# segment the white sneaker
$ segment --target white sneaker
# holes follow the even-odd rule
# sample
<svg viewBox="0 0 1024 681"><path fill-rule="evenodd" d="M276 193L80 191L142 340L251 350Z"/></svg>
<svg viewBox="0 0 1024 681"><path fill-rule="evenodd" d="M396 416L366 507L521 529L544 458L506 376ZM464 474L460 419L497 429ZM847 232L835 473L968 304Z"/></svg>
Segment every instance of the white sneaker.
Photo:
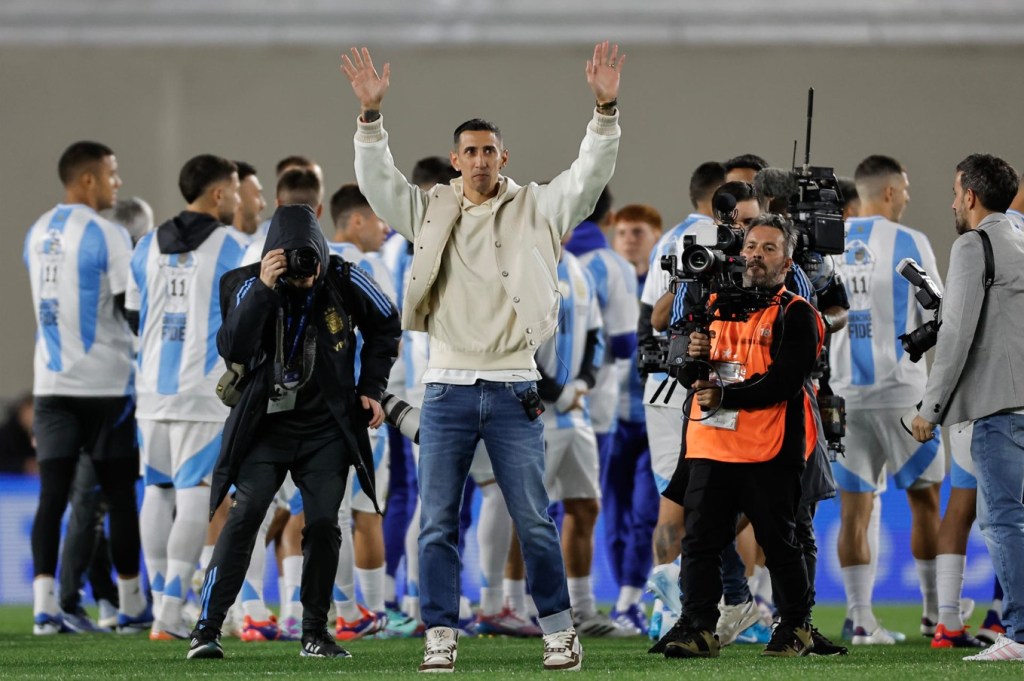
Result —
<svg viewBox="0 0 1024 681"><path fill-rule="evenodd" d="M424 643L424 659L417 671L422 672L453 672L457 653L457 646L458 636L455 630L448 627L432 627L425 632Z"/></svg>
<svg viewBox="0 0 1024 681"><path fill-rule="evenodd" d="M582 662L583 652L579 638L575 629L571 628L543 635L544 647L543 664L544 670L561 671L580 671Z"/></svg>
<svg viewBox="0 0 1024 681"><path fill-rule="evenodd" d="M591 614L573 615L574 635L577 631L582 636L620 638L632 636L631 632L623 628L606 614L595 611Z"/></svg>
<svg viewBox="0 0 1024 681"><path fill-rule="evenodd" d="M105 599L98 600L99 613L99 617L97 621L98 626L113 629L117 626L118 616L117 608L109 601Z"/></svg>
<svg viewBox="0 0 1024 681"><path fill-rule="evenodd" d="M740 633L760 620L761 615L754 598L746 602L736 605L719 605L720 615L716 630L722 647L732 644Z"/></svg>
<svg viewBox="0 0 1024 681"><path fill-rule="evenodd" d="M1019 643L1001 634L1000 634L992 645L986 648L976 655L966 656L961 659L966 661L1009 661L1024 662L1024 644Z"/></svg>
<svg viewBox="0 0 1024 681"><path fill-rule="evenodd" d="M856 627L851 640L852 645L895 645L896 641L894 637L884 628L880 626L876 626L875 630L868 634L863 627Z"/></svg>

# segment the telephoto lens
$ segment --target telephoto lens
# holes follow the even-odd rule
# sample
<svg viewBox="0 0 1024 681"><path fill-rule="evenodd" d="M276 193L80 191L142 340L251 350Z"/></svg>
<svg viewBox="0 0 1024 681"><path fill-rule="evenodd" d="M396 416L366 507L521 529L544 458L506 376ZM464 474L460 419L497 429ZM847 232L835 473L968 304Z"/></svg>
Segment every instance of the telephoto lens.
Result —
<svg viewBox="0 0 1024 681"><path fill-rule="evenodd" d="M414 407L393 394L385 392L381 404L385 414L385 419L388 424L396 428L406 437L415 443L419 445L420 413L420 409Z"/></svg>
<svg viewBox="0 0 1024 681"><path fill-rule="evenodd" d="M305 278L316 275L319 262L319 258L315 249L308 247L304 247L286 251L287 267L287 276L297 278Z"/></svg>

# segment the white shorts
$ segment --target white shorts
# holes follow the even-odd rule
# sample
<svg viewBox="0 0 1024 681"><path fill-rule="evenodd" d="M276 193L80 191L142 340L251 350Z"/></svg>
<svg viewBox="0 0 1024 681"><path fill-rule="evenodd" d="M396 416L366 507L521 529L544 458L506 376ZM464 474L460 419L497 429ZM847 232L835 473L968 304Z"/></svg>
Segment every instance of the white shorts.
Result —
<svg viewBox="0 0 1024 681"><path fill-rule="evenodd" d="M287 511L293 515L297 515L303 512L302 506L301 495L291 476L290 471L286 475L281 487L275 496L275 502L278 508Z"/></svg>
<svg viewBox="0 0 1024 681"><path fill-rule="evenodd" d="M211 483L213 470L220 453L223 427L223 421L216 422L137 419L140 451L141 471L145 485L170 484L179 489L185 489Z"/></svg>
<svg viewBox="0 0 1024 681"><path fill-rule="evenodd" d="M975 470L971 454L971 444L973 436L973 421L966 421L951 426L946 429L951 452L950 481L952 487L964 489L977 489L977 482Z"/></svg>
<svg viewBox="0 0 1024 681"><path fill-rule="evenodd" d="M683 429L682 411L677 408L649 406L645 404L644 408L651 459L651 466L659 493L664 492L676 470L680 455Z"/></svg>
<svg viewBox="0 0 1024 681"><path fill-rule="evenodd" d="M911 409L907 409L847 409L846 452L832 465L837 487L846 492L878 492L879 480L886 472L892 476L897 487L901 489L918 489L942 482L945 475L945 464L939 436L923 444L916 441L900 422L900 417Z"/></svg>
<svg viewBox="0 0 1024 681"><path fill-rule="evenodd" d="M545 427L545 461L544 484L551 502L567 499L600 499L600 479L599 460L596 439L593 429L587 425L581 427L553 428Z"/></svg>
<svg viewBox="0 0 1024 681"><path fill-rule="evenodd" d="M377 504L381 510L385 510L390 475L389 444L386 429L369 430L370 445L373 456L375 478L374 482ZM356 468L352 467L349 474L348 486L351 491L352 499L352 511L375 513L374 505L368 495L362 488L356 475Z"/></svg>

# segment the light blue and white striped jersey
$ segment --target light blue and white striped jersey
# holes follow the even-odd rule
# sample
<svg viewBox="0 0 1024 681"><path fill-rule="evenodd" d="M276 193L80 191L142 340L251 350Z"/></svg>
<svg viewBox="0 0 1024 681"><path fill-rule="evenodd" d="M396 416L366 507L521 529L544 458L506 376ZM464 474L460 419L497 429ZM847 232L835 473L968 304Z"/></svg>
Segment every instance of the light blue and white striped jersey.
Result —
<svg viewBox="0 0 1024 681"><path fill-rule="evenodd" d="M636 423L643 423L646 419L644 408L644 382L638 371L638 353L634 352L633 356L630 360L626 369L620 377L618 418L624 421ZM638 291L642 290L647 274L638 276Z"/></svg>
<svg viewBox="0 0 1024 681"><path fill-rule="evenodd" d="M915 299L916 289L894 270L903 258L912 258L926 270L938 287L942 285L929 239L922 233L878 216L853 219L847 222L846 253L836 257L837 268L843 277L850 303L849 318L846 330L835 334L831 342L831 386L835 393L845 397L849 408L909 408L921 399L927 380L925 361L911 363L898 337L917 328L932 317L932 313L924 311Z"/></svg>
<svg viewBox="0 0 1024 681"><path fill-rule="evenodd" d="M24 243L23 260L29 272L34 311L37 325L34 359L34 395L119 396L131 393L132 356L133 348L131 332L122 313L115 309L113 298L125 292L132 246L129 234L123 227L103 218L88 206L59 204L39 218L30 229Z"/></svg>
<svg viewBox="0 0 1024 681"><path fill-rule="evenodd" d="M600 329L602 324L600 310L589 275L575 256L564 250L557 269L561 306L557 331L554 336L545 341L537 351L535 359L539 369L562 385L572 382L579 374L582 368L588 332L593 329ZM581 423L589 424L589 412L586 408L582 414L577 410L564 414L557 414L550 404L544 415L546 426L558 428L575 427ZM599 347L594 360L598 365L601 356Z"/></svg>
<svg viewBox="0 0 1024 681"><path fill-rule="evenodd" d="M641 302L653 308L657 302L669 289L672 276L661 268L661 257L667 255L674 255L680 259L684 245L684 236L691 234L698 229L709 226L714 227L714 222L709 216L692 212L685 220L664 234L657 243L651 253L649 270L641 296ZM668 403L663 402L668 388L662 391L655 406L672 408L678 410L682 408L686 393L680 386L676 386L671 399ZM653 373L648 376L645 387L644 400L645 404L649 404L652 397L664 380L668 377L666 373Z"/></svg>
<svg viewBox="0 0 1024 681"><path fill-rule="evenodd" d="M395 294L392 276L381 258L375 253L365 253L352 243L344 243L332 242L328 244L330 252L353 264L370 276L388 298L386 302L396 309L395 301ZM354 377L358 380L361 364L360 352L362 347L362 336L357 330ZM356 281L357 285L373 287L371 282L361 283Z"/></svg>
<svg viewBox="0 0 1024 681"><path fill-rule="evenodd" d="M422 406L425 387L422 378L427 368L429 357L429 333L422 331L403 330L399 357L393 366L389 379L388 390L416 407ZM381 250L381 256L392 274L395 293L395 300L400 310L404 302L404 294L407 288L411 271L412 255L408 249L409 242L403 237L395 232L384 244Z"/></svg>
<svg viewBox="0 0 1024 681"><path fill-rule="evenodd" d="M1013 225L1016 226L1018 230L1024 230L1024 213L1009 208L1005 213Z"/></svg>
<svg viewBox="0 0 1024 681"><path fill-rule="evenodd" d="M263 252L267 238L265 233L261 234L258 231L257 234L253 235L245 247L242 259L239 266L242 266L257 263L262 260Z"/></svg>
<svg viewBox="0 0 1024 681"><path fill-rule="evenodd" d="M599 248L577 256L579 263L586 268L591 277L603 323L602 331L607 345L601 367L597 372L595 386L588 396L588 403L595 433L607 433L614 428L617 412L620 378L628 368L628 360L616 361L610 351L612 338L636 332L639 310L635 268L621 256L610 248Z"/></svg>
<svg viewBox="0 0 1024 681"><path fill-rule="evenodd" d="M189 421L224 421L229 411L216 395L216 385L225 368L217 350L216 337L222 322L219 283L224 274L239 266L245 248L241 234L229 227L217 227L195 251L170 254L160 253L157 236L159 229L144 236L137 244L131 263L131 273L126 298L126 307L139 312L139 345L136 385L138 397L136 412L138 418Z"/></svg>

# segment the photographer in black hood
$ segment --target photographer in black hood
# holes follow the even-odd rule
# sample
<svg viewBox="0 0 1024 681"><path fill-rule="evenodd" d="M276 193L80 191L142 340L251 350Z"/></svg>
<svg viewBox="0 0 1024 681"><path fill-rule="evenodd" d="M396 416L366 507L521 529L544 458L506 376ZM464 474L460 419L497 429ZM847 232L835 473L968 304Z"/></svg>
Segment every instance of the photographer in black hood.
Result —
<svg viewBox="0 0 1024 681"><path fill-rule="evenodd" d="M350 466L355 465L361 486L374 498L372 455L366 429L383 423L380 400L398 350L400 323L394 306L365 272L331 253L313 211L303 204L279 207L272 219L261 262L228 272L221 280L220 297L224 320L217 337L218 350L239 378L220 393L233 407L225 425L221 452L213 478L211 515L233 484L237 488L228 519L215 548L200 597L202 609L187 658L223 658L219 637L225 614L240 590L260 523L288 470L301 493L305 511L301 597L303 608L302 656L347 657L325 628L341 538L337 520ZM356 381L355 327L362 333L359 377Z"/></svg>

